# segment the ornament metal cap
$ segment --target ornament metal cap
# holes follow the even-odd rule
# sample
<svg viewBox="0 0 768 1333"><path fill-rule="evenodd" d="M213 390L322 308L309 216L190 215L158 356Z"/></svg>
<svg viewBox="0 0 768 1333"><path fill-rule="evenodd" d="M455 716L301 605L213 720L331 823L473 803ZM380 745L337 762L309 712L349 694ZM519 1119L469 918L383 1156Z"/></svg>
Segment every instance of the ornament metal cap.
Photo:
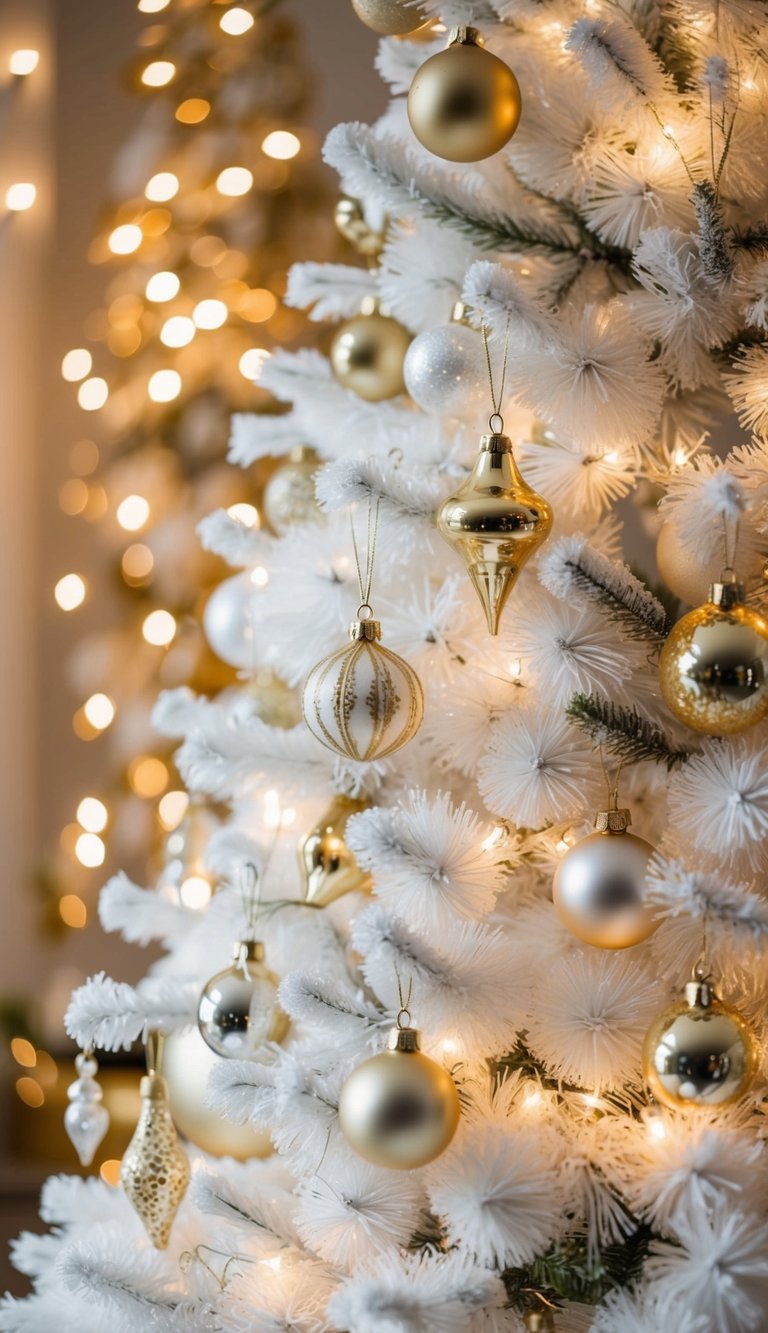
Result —
<svg viewBox="0 0 768 1333"><path fill-rule="evenodd" d="M704 978L696 977L685 984L685 998L688 1005L692 1008L710 1009L716 997L711 984Z"/></svg>
<svg viewBox="0 0 768 1333"><path fill-rule="evenodd" d="M404 1053L411 1053L420 1051L420 1034L417 1029L408 1026L404 1027L395 1027L390 1031L388 1039L388 1050Z"/></svg>
<svg viewBox="0 0 768 1333"><path fill-rule="evenodd" d="M603 833L616 834L624 833L632 823L631 814L629 808L613 808L605 810L601 810L596 813L594 821L594 826L596 830Z"/></svg>
<svg viewBox="0 0 768 1333"><path fill-rule="evenodd" d="M745 586L735 576L728 580L719 580L710 584L708 602L726 609L744 602L745 594Z"/></svg>
<svg viewBox="0 0 768 1333"><path fill-rule="evenodd" d="M460 44L465 45L484 46L484 38L479 30L471 26L463 25L459 25L450 30L448 41L448 46Z"/></svg>
<svg viewBox="0 0 768 1333"><path fill-rule="evenodd" d="M141 1077L139 1090L141 1098L156 1101L168 1101L168 1089L166 1081L163 1077L155 1073L151 1073Z"/></svg>
<svg viewBox="0 0 768 1333"><path fill-rule="evenodd" d="M376 641L381 639L381 622L372 618L366 619L357 619L350 624L349 630L350 638L355 641L360 640Z"/></svg>
<svg viewBox="0 0 768 1333"><path fill-rule="evenodd" d="M524 1318L524 1325L527 1333L554 1333L555 1327L553 1314L550 1309L529 1311Z"/></svg>
<svg viewBox="0 0 768 1333"><path fill-rule="evenodd" d="M263 943L256 940L244 940L233 943L232 953L233 959L237 962L243 957L246 962L255 962L259 963L264 960L265 952Z"/></svg>

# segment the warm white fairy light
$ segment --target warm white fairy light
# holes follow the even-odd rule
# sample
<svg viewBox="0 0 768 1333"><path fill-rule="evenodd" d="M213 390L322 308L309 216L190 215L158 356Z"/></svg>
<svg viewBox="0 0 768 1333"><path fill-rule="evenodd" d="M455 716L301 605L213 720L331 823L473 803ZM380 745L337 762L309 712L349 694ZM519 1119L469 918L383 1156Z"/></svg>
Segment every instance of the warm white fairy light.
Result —
<svg viewBox="0 0 768 1333"><path fill-rule="evenodd" d="M132 223L118 225L108 236L107 244L113 254L122 256L134 253L141 246L143 239L143 231L139 225Z"/></svg>
<svg viewBox="0 0 768 1333"><path fill-rule="evenodd" d="M239 360L239 368L242 375L248 380L255 381L260 378L265 363L271 355L267 349L254 347L247 350L242 354Z"/></svg>
<svg viewBox="0 0 768 1333"><path fill-rule="evenodd" d="M75 845L75 854L79 862L86 868L95 868L101 866L104 862L106 854L105 845L101 837L94 833L84 832L77 838Z"/></svg>
<svg viewBox="0 0 768 1333"><path fill-rule="evenodd" d="M160 339L163 344L172 348L178 348L188 345L196 335L196 326L193 320L187 316L178 315L167 318L160 331Z"/></svg>
<svg viewBox="0 0 768 1333"><path fill-rule="evenodd" d="M181 790L174 790L165 793L160 800L158 806L158 816L165 829L171 831L177 827L185 815L189 805L189 798L186 792Z"/></svg>
<svg viewBox="0 0 768 1333"><path fill-rule="evenodd" d="M243 8L236 6L224 13L220 20L219 26L227 35L236 36L242 35L253 27L255 21L253 15Z"/></svg>
<svg viewBox="0 0 768 1333"><path fill-rule="evenodd" d="M192 318L196 327L203 330L212 330L220 327L226 322L228 315L228 310L225 302L215 298L203 299L195 305L192 314Z"/></svg>
<svg viewBox="0 0 768 1333"><path fill-rule="evenodd" d="M162 303L171 300L179 293L181 283L178 275L171 271L161 271L154 274L148 279L145 289L146 298L155 303Z"/></svg>
<svg viewBox="0 0 768 1333"><path fill-rule="evenodd" d="M83 711L87 720L93 728L100 731L106 729L114 719L116 711L114 702L109 696L101 692L96 692L89 697L83 706Z"/></svg>
<svg viewBox="0 0 768 1333"><path fill-rule="evenodd" d="M142 624L142 634L146 642L154 646L166 646L173 640L177 628L175 619L171 613L164 609L156 609L148 614Z"/></svg>
<svg viewBox="0 0 768 1333"><path fill-rule="evenodd" d="M165 202L175 197L179 189L179 179L173 172L160 172L152 176L148 181L145 187L145 197L152 202Z"/></svg>
<svg viewBox="0 0 768 1333"><path fill-rule="evenodd" d="M180 374L172 369L164 369L153 372L148 382L148 394L151 400L158 403L164 403L172 401L180 394L182 386L182 380Z"/></svg>
<svg viewBox="0 0 768 1333"><path fill-rule="evenodd" d="M60 609L67 612L77 609L85 600L87 588L85 581L79 574L70 573L61 577L57 582L54 589L54 597Z"/></svg>
<svg viewBox="0 0 768 1333"><path fill-rule="evenodd" d="M200 910L208 903L212 895L212 888L210 883L204 876L195 874L187 877L182 883L179 889L179 897L184 906L194 910Z"/></svg>
<svg viewBox="0 0 768 1333"><path fill-rule="evenodd" d="M61 368L62 378L68 382L79 382L89 374L92 367L92 355L86 348L75 348L67 352L62 359Z"/></svg>
<svg viewBox="0 0 768 1333"><path fill-rule="evenodd" d="M256 587L265 587L269 581L269 574L267 569L262 566L255 566L250 573L250 582Z"/></svg>
<svg viewBox="0 0 768 1333"><path fill-rule="evenodd" d="M142 528L148 521L150 514L150 505L147 499L141 495L133 494L124 498L119 504L116 511L117 521L124 530L133 532Z"/></svg>
<svg viewBox="0 0 768 1333"><path fill-rule="evenodd" d="M221 195L229 197L236 197L246 194L253 186L253 173L248 169L241 166L232 166L222 170L216 178L216 189Z"/></svg>
<svg viewBox="0 0 768 1333"><path fill-rule="evenodd" d="M247 502L238 502L228 507L227 514L232 518L249 528L256 528L260 525L259 512L255 506Z"/></svg>
<svg viewBox="0 0 768 1333"><path fill-rule="evenodd" d="M299 153L301 146L299 138L291 131L277 130L269 133L264 139L261 145L262 151L268 156L277 160L290 160Z"/></svg>
<svg viewBox="0 0 768 1333"><path fill-rule="evenodd" d="M169 6L170 0L138 0L138 10L145 13L156 13L161 11Z"/></svg>
<svg viewBox="0 0 768 1333"><path fill-rule="evenodd" d="M11 74L18 77L25 77L32 73L38 67L40 56L39 50L31 48L24 48L13 51L9 59L8 69Z"/></svg>
<svg viewBox="0 0 768 1333"><path fill-rule="evenodd" d="M100 799L93 797L84 797L78 804L76 816L78 822L86 832L98 834L105 829L109 818L107 806Z"/></svg>
<svg viewBox="0 0 768 1333"><path fill-rule="evenodd" d="M148 87L156 88L166 86L173 78L176 72L176 66L172 61L158 60L148 64L141 73L141 81Z"/></svg>
<svg viewBox="0 0 768 1333"><path fill-rule="evenodd" d="M82 381L78 389L77 400L80 407L85 411L98 411L103 407L109 396L109 388L106 380L101 377L95 376Z"/></svg>
<svg viewBox="0 0 768 1333"><path fill-rule="evenodd" d="M26 211L32 207L37 197L37 190L35 184L28 182L17 182L8 187L5 194L6 207L13 212L19 212Z"/></svg>

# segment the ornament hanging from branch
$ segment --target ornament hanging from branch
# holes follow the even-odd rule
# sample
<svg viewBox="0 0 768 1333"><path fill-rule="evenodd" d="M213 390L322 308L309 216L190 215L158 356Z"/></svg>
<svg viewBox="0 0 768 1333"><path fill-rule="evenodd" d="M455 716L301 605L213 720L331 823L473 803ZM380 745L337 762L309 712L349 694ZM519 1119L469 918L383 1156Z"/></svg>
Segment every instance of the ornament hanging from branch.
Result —
<svg viewBox="0 0 768 1333"><path fill-rule="evenodd" d="M452 162L470 163L482 160L500 151L507 143L517 129L521 111L521 93L515 75L505 62L485 49L482 36L475 28L461 26L451 31L447 48L431 57L417 70L408 95L407 110L412 130L421 144L436 156Z"/></svg>
<svg viewBox="0 0 768 1333"><path fill-rule="evenodd" d="M64 1115L65 1128L83 1166L89 1166L108 1129L110 1118L106 1107L102 1105L103 1092L95 1077L98 1071L98 1064L90 1050L86 1050L75 1057L75 1066L78 1077L69 1087L67 1091L69 1102Z"/></svg>
<svg viewBox="0 0 768 1333"><path fill-rule="evenodd" d="M425 330L414 338L407 351L404 364L404 375L407 391L415 403L425 411L443 416L466 416L480 408L485 390L485 360L482 335L469 324L464 306L460 301L454 307L449 324Z"/></svg>
<svg viewBox="0 0 768 1333"><path fill-rule="evenodd" d="M404 1000L400 986L400 1007L395 1028L390 1033L388 1049L358 1066L342 1086L339 1102L339 1124L348 1143L358 1154L374 1164L391 1169L409 1170L424 1166L440 1155L452 1140L459 1122L460 1108L458 1094L452 1078L442 1067L421 1053L419 1032L411 1026L410 1004L412 983Z"/></svg>
<svg viewBox="0 0 768 1333"><path fill-rule="evenodd" d="M345 839L346 827L351 816L368 808L369 802L338 795L317 823L300 843L298 851L304 890L304 901L313 907L322 908L349 892L369 893L372 883L371 876L360 868Z"/></svg>
<svg viewBox="0 0 768 1333"><path fill-rule="evenodd" d="M361 601L356 618L350 626L351 645L340 649L320 661L309 674L303 688L302 709L305 723L316 738L339 755L361 762L383 758L393 753L413 738L422 723L424 704L421 682L409 663L380 644L381 624L375 619L369 602L373 573L379 504L369 504L366 570L363 576L353 522L352 532Z"/></svg>
<svg viewBox="0 0 768 1333"><path fill-rule="evenodd" d="M547 537L553 524L550 505L526 484L515 463L511 438L503 433L504 423L500 411L503 400L508 352L509 325L507 321L503 364L498 397L495 393L487 330L483 331L493 412L489 419L490 433L480 437L480 452L469 477L454 495L445 500L437 511L436 522L441 535L461 556L484 608L490 635L498 635L501 614L522 567Z"/></svg>
<svg viewBox="0 0 768 1333"><path fill-rule="evenodd" d="M409 3L405 0L352 0L352 8L361 22L378 34L385 36L406 36L417 31L431 21L418 4Z"/></svg>
<svg viewBox="0 0 768 1333"><path fill-rule="evenodd" d="M146 1046L147 1075L141 1079L140 1090L142 1104L138 1124L121 1163L120 1180L126 1195L141 1219L150 1240L157 1249L167 1248L174 1219L186 1191L190 1173L189 1161L181 1147L171 1115L166 1082L159 1072L164 1037L157 1031L148 1035Z"/></svg>

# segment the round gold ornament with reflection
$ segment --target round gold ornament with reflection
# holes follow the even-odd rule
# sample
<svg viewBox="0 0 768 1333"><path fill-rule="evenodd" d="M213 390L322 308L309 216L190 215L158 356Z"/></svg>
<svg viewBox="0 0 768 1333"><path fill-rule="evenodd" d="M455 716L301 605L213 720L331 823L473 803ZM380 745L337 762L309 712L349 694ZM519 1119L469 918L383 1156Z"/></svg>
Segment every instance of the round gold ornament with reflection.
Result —
<svg viewBox="0 0 768 1333"><path fill-rule="evenodd" d="M431 57L416 72L408 96L407 111L412 130L422 145L436 156L449 161L467 163L480 161L496 153L505 146L517 128L521 111L521 93L515 74L504 62L483 47L481 34L471 26L452 30L447 48Z"/></svg>
<svg viewBox="0 0 768 1333"><path fill-rule="evenodd" d="M330 358L333 372L339 384L355 393L365 401L379 402L405 393L404 368L405 356L411 341L411 335L397 320L382 313L373 297L363 303L361 313L344 322L336 332L331 345Z"/></svg>
<svg viewBox="0 0 768 1333"><path fill-rule="evenodd" d="M389 1049L359 1065L342 1086L339 1104L339 1123L347 1142L362 1157L376 1165L390 1169L415 1169L426 1165L440 1155L450 1143L458 1125L460 1110L458 1094L452 1078L443 1068L420 1052L418 1031L410 1027L397 1027L390 1034Z"/></svg>
<svg viewBox="0 0 768 1333"><path fill-rule="evenodd" d="M293 525L323 522L324 516L316 502L314 478L319 466L318 456L311 447L297 445L271 475L264 489L262 502L265 515L277 535L284 535Z"/></svg>
<svg viewBox="0 0 768 1333"><path fill-rule="evenodd" d="M334 212L334 219L337 230L359 253L370 259L377 258L383 249L385 241L384 231L373 228L366 219L361 201L351 196L343 195L338 199Z"/></svg>
<svg viewBox="0 0 768 1333"><path fill-rule="evenodd" d="M644 903L644 885L650 859L656 850L651 844L627 831L631 820L628 809L614 809L599 811L595 820L596 831L583 838L565 853L557 868L553 882L553 901L559 917L577 938L595 947L617 949L632 947L648 938L657 926L652 908Z"/></svg>
<svg viewBox="0 0 768 1333"><path fill-rule="evenodd" d="M734 1103L744 1096L753 1081L758 1063L757 1042L754 1032L741 1014L719 1000L707 980L697 978L686 985L684 998L662 1013L651 1026L645 1041L643 1055L643 1074L653 1095L658 1101L673 1109L719 1109Z"/></svg>
<svg viewBox="0 0 768 1333"><path fill-rule="evenodd" d="M206 1105L207 1085L211 1071L221 1060L207 1045L196 1028L168 1035L165 1042L163 1066L172 1117L180 1133L195 1146L214 1156L229 1156L242 1161L255 1157L269 1157L273 1151L270 1136L247 1125L234 1124Z"/></svg>
<svg viewBox="0 0 768 1333"><path fill-rule="evenodd" d="M314 736L337 754L361 762L384 758L402 747L415 736L423 719L424 702L422 686L416 673L406 660L380 645L381 625L376 619L356 619L350 626L351 643L321 660L310 672L303 689L302 710L305 723Z"/></svg>
<svg viewBox="0 0 768 1333"><path fill-rule="evenodd" d="M683 616L672 629L662 648L659 666L660 688L665 701L675 716L693 730L712 736L724 736L741 732L768 717L768 621L744 603L744 588L736 580L713 583L708 602Z"/></svg>
<svg viewBox="0 0 768 1333"><path fill-rule="evenodd" d="M404 36L419 29L430 21L418 5L414 5L401 0L352 0L352 7L358 18L368 27L380 35Z"/></svg>

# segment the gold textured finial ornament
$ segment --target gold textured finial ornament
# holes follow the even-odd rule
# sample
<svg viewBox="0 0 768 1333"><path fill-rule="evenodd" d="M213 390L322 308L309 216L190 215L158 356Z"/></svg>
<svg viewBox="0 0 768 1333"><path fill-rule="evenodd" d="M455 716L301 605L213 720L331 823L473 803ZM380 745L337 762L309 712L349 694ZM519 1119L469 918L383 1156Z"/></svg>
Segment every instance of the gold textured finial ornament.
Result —
<svg viewBox="0 0 768 1333"><path fill-rule="evenodd" d="M404 366L405 356L411 341L411 335L399 321L384 313L378 300L371 296L364 299L359 314L343 322L335 333L330 350L331 366L335 377L342 386L352 391L365 401L379 402L405 393Z"/></svg>
<svg viewBox="0 0 768 1333"><path fill-rule="evenodd" d="M360 868L345 839L346 826L351 816L368 808L369 802L340 795L335 798L317 823L300 843L298 851L304 890L304 901L311 906L322 908L349 892L369 893L372 883L371 876Z"/></svg>
<svg viewBox="0 0 768 1333"><path fill-rule="evenodd" d="M417 674L407 661L381 645L381 624L374 617L369 601L372 583L379 504L369 503L366 569L363 575L353 521L352 534L361 600L356 619L350 625L351 643L322 659L307 676L302 695L302 714L307 727L318 740L339 755L360 762L384 758L398 750L413 738L422 724L424 708L423 690Z"/></svg>
<svg viewBox="0 0 768 1333"><path fill-rule="evenodd" d="M620 809L614 798L610 808L596 813L594 832L581 839L565 853L556 870L553 882L553 902L560 919L577 938L594 947L616 949L632 947L648 938L658 926L653 911L644 901L644 885L650 859L656 850L651 844L628 831L631 820L629 809Z"/></svg>
<svg viewBox="0 0 768 1333"><path fill-rule="evenodd" d="M686 614L672 629L662 648L659 666L660 691L673 714L693 730L713 737L740 733L768 717L768 621L744 602L744 586L733 576L712 584L707 603Z"/></svg>
<svg viewBox="0 0 768 1333"><path fill-rule="evenodd" d="M147 1074L140 1083L141 1109L135 1132L121 1162L120 1179L126 1195L139 1216L152 1243L158 1249L166 1249L174 1219L186 1191L190 1173L189 1160L180 1145L170 1110L167 1085L158 1071L163 1038L157 1033L150 1033L147 1039Z"/></svg>
<svg viewBox="0 0 768 1333"><path fill-rule="evenodd" d="M662 1013L651 1025L644 1044L643 1069L645 1079L656 1100L673 1109L717 1109L734 1104L746 1094L755 1076L758 1065L757 1039L753 1030L740 1013L718 999L702 968L698 966L691 981L686 984L684 997Z"/></svg>
<svg viewBox="0 0 768 1333"><path fill-rule="evenodd" d="M420 29L431 21L419 5L411 3L407 0L352 0L352 8L359 19L368 27L378 34L385 36L405 36Z"/></svg>
<svg viewBox="0 0 768 1333"><path fill-rule="evenodd" d="M409 1170L425 1166L445 1150L455 1134L460 1114L460 1104L454 1081L445 1069L421 1053L419 1032L410 1025L410 1013L402 998L396 1025L390 1033L387 1050L363 1062L353 1071L341 1089L338 1112L340 1128L350 1146L365 1160L389 1169Z"/></svg>
<svg viewBox="0 0 768 1333"><path fill-rule="evenodd" d="M446 49L430 57L416 72L408 96L407 111L412 130L421 144L434 155L448 161L466 163L480 161L500 151L514 134L521 115L521 93L516 77L506 63L485 49L481 34L473 27L457 27L451 31Z"/></svg>

